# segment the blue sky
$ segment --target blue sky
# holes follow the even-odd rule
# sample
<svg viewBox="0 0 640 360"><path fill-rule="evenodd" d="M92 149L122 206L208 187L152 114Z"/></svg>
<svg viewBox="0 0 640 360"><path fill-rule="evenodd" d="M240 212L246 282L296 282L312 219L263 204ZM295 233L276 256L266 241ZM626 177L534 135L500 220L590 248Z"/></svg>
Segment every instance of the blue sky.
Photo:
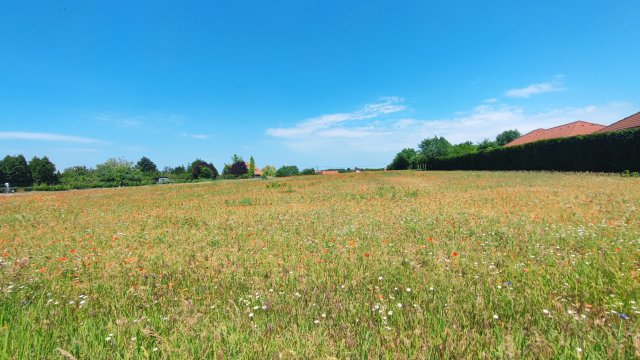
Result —
<svg viewBox="0 0 640 360"><path fill-rule="evenodd" d="M381 167L389 163L397 151L437 134L455 142L486 139L513 127L523 132L577 120L608 124L640 110L640 2L636 0L600 1L305 1L301 0L279 1L18 1L0 1L0 154L48 155L60 169L77 164L92 166L114 157L136 161L144 154L161 166L185 164L199 157L221 168L233 153L255 157L258 166L293 164L303 167Z"/></svg>

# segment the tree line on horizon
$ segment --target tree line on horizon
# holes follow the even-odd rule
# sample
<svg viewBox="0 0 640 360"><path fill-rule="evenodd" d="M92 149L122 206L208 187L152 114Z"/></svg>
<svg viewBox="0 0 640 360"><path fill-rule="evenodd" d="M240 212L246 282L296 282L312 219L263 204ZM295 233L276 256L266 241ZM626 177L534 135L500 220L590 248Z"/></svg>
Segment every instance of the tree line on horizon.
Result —
<svg viewBox="0 0 640 360"><path fill-rule="evenodd" d="M160 171L152 160L145 156L135 163L122 159L112 158L91 168L82 165L69 167L60 172L47 156L41 157L34 157L29 161L21 154L13 156L7 155L0 162L0 184L8 183L13 187L21 187L33 190L59 190L127 186L149 185L157 183L159 178L169 178L171 182L191 182L221 179L235 179L254 178L257 168L252 155L247 164L242 157L235 154L231 157L231 162L224 165L222 175L213 164L198 158L186 166L166 167ZM316 174L315 170L310 168L300 171L296 165L286 165L277 169L271 165L267 165L260 169L262 178Z"/></svg>
<svg viewBox="0 0 640 360"><path fill-rule="evenodd" d="M451 144L446 138L436 136L422 140L418 145L418 150L411 148L406 148L397 153L393 160L386 168L390 170L398 170L417 169L424 164L428 163L434 159L440 158L460 156L499 148L521 136L520 132L517 129L504 131L496 136L495 140L485 139L481 142L475 144L470 141L463 142L458 144Z"/></svg>

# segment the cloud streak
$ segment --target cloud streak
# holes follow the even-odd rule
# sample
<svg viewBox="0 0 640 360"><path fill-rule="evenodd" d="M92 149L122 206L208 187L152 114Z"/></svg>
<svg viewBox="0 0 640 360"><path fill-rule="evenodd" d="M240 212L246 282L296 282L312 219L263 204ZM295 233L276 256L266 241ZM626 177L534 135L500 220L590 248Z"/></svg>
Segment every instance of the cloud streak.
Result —
<svg viewBox="0 0 640 360"><path fill-rule="evenodd" d="M562 85L555 82L546 82L542 83L532 84L526 87L522 88L511 89L505 92L505 96L512 98L528 98L534 95L561 91L566 90Z"/></svg>
<svg viewBox="0 0 640 360"><path fill-rule="evenodd" d="M26 132L0 132L0 139L5 140L16 140L39 141L67 142L78 143L108 144L107 142L91 138L73 136L60 134L48 133Z"/></svg>
<svg viewBox="0 0 640 360"><path fill-rule="evenodd" d="M212 136L205 134L194 134L182 133L181 136L184 137L188 137L199 140L205 140L210 138Z"/></svg>
<svg viewBox="0 0 640 360"><path fill-rule="evenodd" d="M324 137L359 137L358 133L351 131L345 131L345 129L336 129L336 127L353 122L376 118L405 110L406 106L401 103L405 100L399 97L383 97L378 102L364 105L362 108L356 111L347 113L337 113L321 115L317 117L302 121L292 127L286 128L271 128L267 129L266 134L270 136L281 138L292 139L317 135Z"/></svg>
<svg viewBox="0 0 640 360"><path fill-rule="evenodd" d="M111 113L102 113L97 116L96 119L98 123L117 127L118 128L131 129L142 128L147 126L146 121L141 116L125 117L117 114Z"/></svg>

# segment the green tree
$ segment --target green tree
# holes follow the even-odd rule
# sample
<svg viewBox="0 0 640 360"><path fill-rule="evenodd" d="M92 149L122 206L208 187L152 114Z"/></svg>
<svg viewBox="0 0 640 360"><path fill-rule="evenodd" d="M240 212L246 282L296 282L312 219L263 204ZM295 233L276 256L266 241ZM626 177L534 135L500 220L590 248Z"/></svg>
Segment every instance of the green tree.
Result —
<svg viewBox="0 0 640 360"><path fill-rule="evenodd" d="M390 170L405 170L410 168L417 154L416 150L409 148L405 148L398 153L393 160L387 167Z"/></svg>
<svg viewBox="0 0 640 360"><path fill-rule="evenodd" d="M254 156L251 156L249 162L248 175L251 177L253 177L255 173L255 161L253 157Z"/></svg>
<svg viewBox="0 0 640 360"><path fill-rule="evenodd" d="M432 138L424 139L419 145L420 153L427 161L435 158L448 156L452 146L444 137L438 137L436 136Z"/></svg>
<svg viewBox="0 0 640 360"><path fill-rule="evenodd" d="M31 172L27 162L22 154L15 156L11 156L7 155L2 162L2 171L4 175L5 182L9 182L12 186L29 186L33 184Z"/></svg>
<svg viewBox="0 0 640 360"><path fill-rule="evenodd" d="M311 168L306 168L300 173L303 175L315 175L316 173L315 169Z"/></svg>
<svg viewBox="0 0 640 360"><path fill-rule="evenodd" d="M37 184L53 184L56 180L56 168L54 164L49 160L47 156L42 157L44 158L33 157L29 164L29 168L31 172L33 182Z"/></svg>
<svg viewBox="0 0 640 360"><path fill-rule="evenodd" d="M212 172L210 168L208 167L201 167L200 170L199 178L209 179L212 178Z"/></svg>
<svg viewBox="0 0 640 360"><path fill-rule="evenodd" d="M262 171L262 177L265 178L270 177L274 177L276 174L276 169L274 166L270 165L266 165L261 169Z"/></svg>
<svg viewBox="0 0 640 360"><path fill-rule="evenodd" d="M216 179L219 175L217 170L214 165L205 161L197 159L189 166L188 172L191 173L191 178L194 179L205 178ZM206 168L209 170L204 170Z"/></svg>
<svg viewBox="0 0 640 360"><path fill-rule="evenodd" d="M153 161L148 158L144 156L137 162L136 167L138 169L144 173L152 173L154 174L158 172L157 166L156 165Z"/></svg>
<svg viewBox="0 0 640 360"><path fill-rule="evenodd" d="M449 156L459 156L467 154L476 152L477 150L477 145L474 145L472 142L469 141L458 144L452 146L449 152Z"/></svg>
<svg viewBox="0 0 640 360"><path fill-rule="evenodd" d="M75 167L66 168L62 173L59 178L60 183L71 188L91 188L103 186L100 182L98 178L95 170L88 168L84 166L73 166Z"/></svg>
<svg viewBox="0 0 640 360"><path fill-rule="evenodd" d="M182 165L180 165L173 168L169 168L167 172L174 175L181 175L186 173L187 172L186 168Z"/></svg>
<svg viewBox="0 0 640 360"><path fill-rule="evenodd" d="M499 147L496 142L494 142L488 139L484 139L483 141L479 143L477 147L478 151L482 151L489 150Z"/></svg>
<svg viewBox="0 0 640 360"><path fill-rule="evenodd" d="M246 163L243 161L237 161L230 165L230 167L228 173L236 177L238 177L248 173L248 169Z"/></svg>
<svg viewBox="0 0 640 360"><path fill-rule="evenodd" d="M503 146L508 143L520 137L521 136L520 132L516 129L512 130L508 130L504 131L498 135L496 137L496 141L495 141L498 146Z"/></svg>
<svg viewBox="0 0 640 360"><path fill-rule="evenodd" d="M299 170L297 166L293 165L289 166L283 166L279 168L276 172L276 177L281 177L294 176L299 174Z"/></svg>
<svg viewBox="0 0 640 360"><path fill-rule="evenodd" d="M140 185L142 182L142 175L138 169L135 169L132 162L121 159L111 158L105 162L96 166L96 174L101 183L107 186Z"/></svg>

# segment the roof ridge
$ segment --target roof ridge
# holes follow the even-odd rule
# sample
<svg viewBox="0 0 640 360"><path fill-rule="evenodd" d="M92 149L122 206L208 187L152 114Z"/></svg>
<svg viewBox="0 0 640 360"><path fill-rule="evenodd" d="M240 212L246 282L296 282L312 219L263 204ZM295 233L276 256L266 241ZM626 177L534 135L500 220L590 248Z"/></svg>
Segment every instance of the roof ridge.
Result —
<svg viewBox="0 0 640 360"><path fill-rule="evenodd" d="M520 138L528 135L539 131L543 131L543 132L547 130L543 128L540 128L532 130L527 133L524 134L520 136Z"/></svg>
<svg viewBox="0 0 640 360"><path fill-rule="evenodd" d="M622 119L615 122L607 126L608 127L612 126L616 124L624 121L637 115L640 115L640 111L639 111Z"/></svg>
<svg viewBox="0 0 640 360"><path fill-rule="evenodd" d="M551 130L553 129L571 125L571 126L575 127L578 123L584 123L592 125L600 126L605 127L605 125L598 124L585 121L581 120L577 120L572 122L560 125L559 125L545 129L546 131Z"/></svg>

